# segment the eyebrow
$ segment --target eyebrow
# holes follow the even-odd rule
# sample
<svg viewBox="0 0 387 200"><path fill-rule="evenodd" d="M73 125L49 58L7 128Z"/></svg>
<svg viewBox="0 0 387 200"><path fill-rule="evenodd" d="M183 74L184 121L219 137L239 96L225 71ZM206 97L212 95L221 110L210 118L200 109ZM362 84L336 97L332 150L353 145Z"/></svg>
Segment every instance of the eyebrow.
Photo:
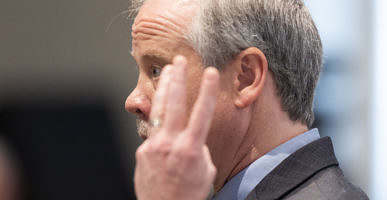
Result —
<svg viewBox="0 0 387 200"><path fill-rule="evenodd" d="M165 54L161 51L153 49L149 49L151 50L146 50L140 58L139 58L141 62L144 62L149 60L156 61L160 62L160 64L168 64L172 63L172 58L169 56Z"/></svg>
<svg viewBox="0 0 387 200"><path fill-rule="evenodd" d="M145 65L150 63L151 62L156 62L156 64L162 65L159 67L164 67L165 65L173 63L172 62L172 58L166 55L159 51L155 50L148 50L143 55L142 54L138 63L135 58L136 63L136 67L139 71L139 68L141 64ZM132 57L134 58L133 54L131 52Z"/></svg>
<svg viewBox="0 0 387 200"><path fill-rule="evenodd" d="M156 61L160 63L158 64L165 64L163 65L170 64L172 60L167 57L163 55L159 54L152 54L148 53L150 54L144 54L141 58L142 61L145 62L150 61L148 60L152 61Z"/></svg>

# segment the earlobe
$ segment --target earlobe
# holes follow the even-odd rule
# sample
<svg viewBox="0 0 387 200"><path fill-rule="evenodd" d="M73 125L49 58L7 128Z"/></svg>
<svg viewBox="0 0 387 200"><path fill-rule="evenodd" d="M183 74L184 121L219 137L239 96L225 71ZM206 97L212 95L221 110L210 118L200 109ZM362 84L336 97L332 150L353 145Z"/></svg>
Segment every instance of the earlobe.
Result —
<svg viewBox="0 0 387 200"><path fill-rule="evenodd" d="M238 108L242 109L247 107L252 104L253 101L250 100L252 99L251 96L248 94L242 94L235 100L235 104Z"/></svg>
<svg viewBox="0 0 387 200"><path fill-rule="evenodd" d="M267 61L265 56L258 48L252 47L241 52L238 56L239 61L236 63L239 63L238 68L236 79L237 87L237 96L235 100L235 106L242 109L249 106L253 104L261 94L263 89L268 69Z"/></svg>

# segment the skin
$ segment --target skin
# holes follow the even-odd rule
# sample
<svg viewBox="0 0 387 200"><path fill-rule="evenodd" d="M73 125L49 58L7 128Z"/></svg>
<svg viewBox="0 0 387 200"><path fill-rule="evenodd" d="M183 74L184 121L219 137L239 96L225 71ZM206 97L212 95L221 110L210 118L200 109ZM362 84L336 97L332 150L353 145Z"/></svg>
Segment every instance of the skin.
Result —
<svg viewBox="0 0 387 200"><path fill-rule="evenodd" d="M252 47L243 51L232 60L219 73L219 88L216 94L216 105L213 112L205 112L210 116L202 117L196 125L200 127L211 121L210 129L205 133L201 133L206 140L199 149L204 149L208 148L211 156L210 160L202 158L201 162L207 162L209 167L213 163L217 170L214 180L210 178L202 178L206 186L208 181L213 182L215 191L219 191L228 180L264 154L292 138L307 131L307 126L290 120L288 114L281 109L280 99L276 94L275 84L265 56L259 49ZM203 103L195 103L199 95L201 87L211 87L201 84L205 70L200 58L190 46L185 42L183 35L185 31L189 31L189 27L192 22L192 17L196 15L199 8L196 1L188 0L183 1L169 0L148 0L141 9L132 27L132 55L139 66L139 77L137 86L126 100L126 109L146 121L155 116L165 121L166 115L177 115L181 117L174 125L180 130L185 130L184 127L189 127L189 121L194 115L193 107L200 107L207 108L213 99L210 99ZM183 77L185 81L184 89L178 90L174 89L172 93L163 93L170 101L178 96L184 96L178 105L183 105L185 108L184 117L181 116L182 107L174 106L167 108L163 106L151 117L152 106L158 103L154 97L158 87L160 77L152 75L152 65L163 66L173 62L173 58L177 55L182 55L187 67ZM136 182L144 182L139 174L135 180L137 195L149 192L158 188L162 188L164 184L160 184L151 189L138 191L146 184L141 185ZM205 194L208 190L187 184L177 184L176 187L183 191L191 191L196 188L198 194ZM152 135L164 135L155 130L150 130L141 136L145 139ZM174 137L169 137L170 143L174 143ZM160 143L160 140L149 140L153 143ZM170 68L175 68L179 65L173 64ZM188 176L189 173L182 173L181 176ZM155 183L148 178L148 184ZM152 171L153 167L148 167L148 172ZM206 155L203 150L199 155ZM187 152L196 150L188 148ZM168 199L176 199L170 195ZM149 138L144 142L148 145ZM180 134L175 134L178 139ZM199 109L203 112L207 109ZM141 174L145 176L145 171Z"/></svg>
<svg viewBox="0 0 387 200"><path fill-rule="evenodd" d="M219 82L219 75L216 69L210 67L204 72L201 91L190 118L188 120L186 114L187 108L184 103L186 100L186 75L187 63L184 57L179 56L174 59L173 64L166 67L161 78L158 89L154 96L155 103L152 105L151 118L158 116L160 111L167 110L172 112L166 112L164 116L164 121L162 127L155 127L151 129L152 134L138 149L136 153L135 188L137 198L141 200L160 199L166 200L183 199L191 200L204 199L209 192L210 187L216 175L216 169L212 162L208 148L205 144L207 136L211 123L216 102L216 94ZM183 122L188 121L186 127Z"/></svg>

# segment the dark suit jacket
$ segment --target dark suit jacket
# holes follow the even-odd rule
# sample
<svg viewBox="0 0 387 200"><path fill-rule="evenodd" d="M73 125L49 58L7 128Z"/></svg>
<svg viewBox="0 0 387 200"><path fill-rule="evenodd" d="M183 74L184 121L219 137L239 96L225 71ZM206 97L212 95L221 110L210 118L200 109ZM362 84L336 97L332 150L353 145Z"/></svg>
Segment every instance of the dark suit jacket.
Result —
<svg viewBox="0 0 387 200"><path fill-rule="evenodd" d="M368 199L367 195L360 189L356 187L346 180L341 170L338 165L338 162L335 156L332 143L330 137L324 137L305 146L292 154L264 178L248 196L246 200L272 200L276 199L297 200L349 200Z"/></svg>

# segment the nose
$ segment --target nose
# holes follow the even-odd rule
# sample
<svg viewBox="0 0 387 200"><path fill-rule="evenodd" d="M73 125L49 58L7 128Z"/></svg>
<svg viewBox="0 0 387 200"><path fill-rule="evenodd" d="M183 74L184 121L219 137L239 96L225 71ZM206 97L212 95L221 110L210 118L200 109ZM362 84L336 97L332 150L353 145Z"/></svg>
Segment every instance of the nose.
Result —
<svg viewBox="0 0 387 200"><path fill-rule="evenodd" d="M149 116L151 107L150 99L142 92L140 88L136 87L128 97L126 100L125 104L125 108L127 111L132 113L136 115L140 118L144 120L147 120Z"/></svg>

